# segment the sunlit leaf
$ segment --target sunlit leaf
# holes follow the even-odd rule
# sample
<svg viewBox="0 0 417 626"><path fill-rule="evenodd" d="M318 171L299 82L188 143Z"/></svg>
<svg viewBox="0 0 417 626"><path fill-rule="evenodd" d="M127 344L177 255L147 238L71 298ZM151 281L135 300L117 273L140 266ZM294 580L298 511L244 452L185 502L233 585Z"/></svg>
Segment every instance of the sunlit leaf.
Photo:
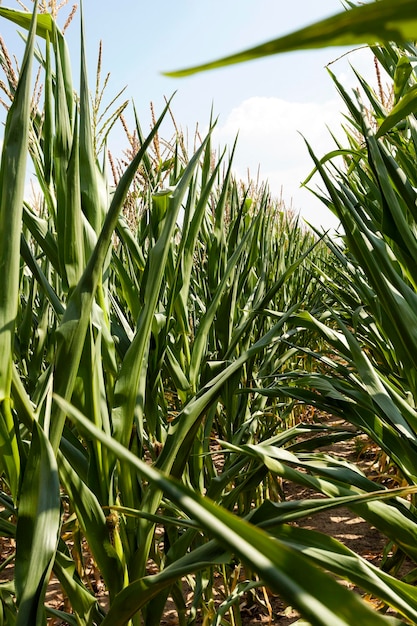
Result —
<svg viewBox="0 0 417 626"><path fill-rule="evenodd" d="M398 0L394 3L390 0L382 0L356 7L284 36L235 54L217 60L178 71L166 72L167 76L177 77L186 76L194 73L252 60L276 54L298 50L335 46L355 46L361 44L372 44L392 41L403 42L417 39L417 8L414 0Z"/></svg>

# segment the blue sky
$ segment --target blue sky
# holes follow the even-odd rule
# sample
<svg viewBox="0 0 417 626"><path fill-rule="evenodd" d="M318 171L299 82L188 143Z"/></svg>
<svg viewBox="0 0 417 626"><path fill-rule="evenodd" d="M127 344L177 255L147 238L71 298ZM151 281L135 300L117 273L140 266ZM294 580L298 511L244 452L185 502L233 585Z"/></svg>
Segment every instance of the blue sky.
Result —
<svg viewBox="0 0 417 626"><path fill-rule="evenodd" d="M235 165L237 174L246 178L247 167L254 177L260 167L261 178L268 177L273 194L279 195L282 187L283 197L312 222L326 224L335 223L308 192L299 190L299 182L308 174L311 164L298 131L302 132L320 155L333 146L325 126L337 127L340 119L341 104L324 67L347 50L334 49L291 53L180 79L162 77L161 71L182 68L234 52L289 32L342 10L340 0L294 0L290 3L277 0L212 0L204 3L188 0L154 3L125 0L114 2L84 0L85 26L90 75L90 86L94 86L96 61L99 41L103 41L103 71L111 74L108 90L108 99L126 85L124 97L133 100L144 130L150 125L149 102L153 102L156 112L161 110L165 98L176 92L172 107L177 124L192 137L197 122L201 131L207 127L212 106L218 121L216 136L219 145L231 144L239 129L239 139ZM332 65L332 71L349 85L354 83L349 61L366 74L372 71L368 51L358 51ZM74 84L78 84L79 34L79 14L67 31L74 72ZM0 32L11 51L16 48L15 27L3 20ZM70 9L70 4L61 11L58 21L61 27ZM117 150L122 148L121 134L113 138ZM18 4L11 0L2 4L16 9Z"/></svg>

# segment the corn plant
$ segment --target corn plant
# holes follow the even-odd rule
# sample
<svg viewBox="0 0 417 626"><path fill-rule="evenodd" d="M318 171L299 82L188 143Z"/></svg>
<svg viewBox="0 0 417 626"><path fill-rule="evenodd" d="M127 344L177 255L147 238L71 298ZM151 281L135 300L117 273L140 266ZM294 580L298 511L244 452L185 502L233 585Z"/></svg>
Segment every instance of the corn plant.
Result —
<svg viewBox="0 0 417 626"><path fill-rule="evenodd" d="M311 403L323 410L339 415L365 433L383 450L393 472L381 472L379 489L386 489L386 484L416 485L416 464L415 302L416 294L415 251L416 219L415 208L415 167L416 143L414 110L416 77L411 61L416 54L415 46L388 46L372 48L377 58L392 80L392 93L377 93L358 75L361 93L349 94L333 76L338 89L349 110L346 147L340 143L334 152L319 160L311 153L329 194L321 198L340 219L343 226L343 236L339 242L328 242L340 264L337 272L330 277L323 274L328 290L336 299L338 304L319 317L306 312L296 315L300 327L314 329L327 342L328 348L320 354L317 373L306 374L300 371L287 377L279 376L279 387L274 383L263 393L279 395L287 393L302 402ZM370 506L362 515L383 531L395 546L397 563L405 554L414 560L412 543L403 534L404 527L396 526L395 516L377 513ZM415 526L416 516L413 497L410 503L402 502L411 525ZM345 159L342 167L334 161L335 154ZM282 387L283 377L291 384ZM392 567L394 559L390 559L386 567Z"/></svg>
<svg viewBox="0 0 417 626"><path fill-rule="evenodd" d="M287 522L320 509L348 504L365 515L392 517L403 532L405 548L416 530L403 489L396 492L378 489L355 469L312 455L294 442L299 433L316 435L320 429L301 426L285 429L285 410L258 387L263 379L301 362L290 344L297 328L294 315L308 309L320 316L324 304L311 282L316 269L328 267L328 253L317 239L280 213L266 192L252 199L231 177L231 161L222 156L214 165L209 133L191 158L183 159L177 143L164 171L169 171L169 185L164 185L149 151L169 104L145 138L137 121L138 149L114 189L108 185L105 168L99 163L87 80L83 23L81 31L81 69L79 95L75 96L65 38L49 13L37 14L37 2L32 15L0 7L0 15L28 30L26 51L6 122L0 169L1 266L7 282L0 299L0 345L1 534L16 541L16 552L3 566L14 565L14 582L0 584L0 615L4 624L45 624L48 616L74 624L159 624L167 595L173 596L180 623L194 623L207 598L203 580L218 567L237 559L260 578L248 584L266 585L299 609L311 624L348 625L359 619L364 625L405 623L379 615L327 574L329 570L380 596L406 620L417 623L417 605L412 586L381 572L328 538L291 529ZM259 496L258 489L284 471L291 479L302 480L329 495L326 501L289 505ZM147 178L136 219L129 225L123 215L124 204L139 169ZM84 544L106 587L108 608L100 607L83 568ZM31 157L42 193L37 207L24 200L27 155ZM57 577L70 609L57 611L44 603L51 571ZM38 111L31 108L32 63L36 59L44 74L44 97ZM184 576L193 577L196 586L192 606L187 608L179 584ZM212 461L214 437L224 451L222 469ZM245 589L245 585L227 602L233 607ZM44 52L34 50L35 37L43 39ZM293 469L294 463L310 470L309 476ZM265 425L265 415L272 412L276 419ZM318 346L311 332L311 350Z"/></svg>

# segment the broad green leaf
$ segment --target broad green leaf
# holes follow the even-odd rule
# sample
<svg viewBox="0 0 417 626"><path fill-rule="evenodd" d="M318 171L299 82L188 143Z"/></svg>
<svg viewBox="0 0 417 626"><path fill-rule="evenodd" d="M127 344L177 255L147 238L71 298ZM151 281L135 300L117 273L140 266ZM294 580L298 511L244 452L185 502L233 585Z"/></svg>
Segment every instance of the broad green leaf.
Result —
<svg viewBox="0 0 417 626"><path fill-rule="evenodd" d="M80 137L79 152L80 174L80 186L81 190L83 211L98 236L104 219L106 209L108 192L104 177L98 166L95 156L90 107L90 95L87 78L87 65L85 49L84 21L82 11L81 14L81 68L80 101Z"/></svg>
<svg viewBox="0 0 417 626"><path fill-rule="evenodd" d="M21 468L22 461L19 448L19 441L20 437L15 420L13 416L11 402L10 398L5 398L0 404L0 444L2 452L0 462L1 472L4 473L5 478L15 503L17 503Z"/></svg>
<svg viewBox="0 0 417 626"><path fill-rule="evenodd" d="M47 616L56 619L60 620L69 626L84 626L82 620L78 620L74 616L59 610L55 609L51 607L46 607L46 612Z"/></svg>
<svg viewBox="0 0 417 626"><path fill-rule="evenodd" d="M85 535L92 553L109 590L110 598L114 597L116 593L120 591L123 586L124 572L120 557L112 543L109 529L106 523L106 518L102 508L96 496L83 481L76 468L72 467L59 451L58 456L60 477L70 498L80 525Z"/></svg>
<svg viewBox="0 0 417 626"><path fill-rule="evenodd" d="M398 580L371 564L331 537L319 532L287 525L281 525L272 529L272 534L296 550L311 558L313 562L352 582L392 606L413 623L417 620L417 595L413 586Z"/></svg>
<svg viewBox="0 0 417 626"><path fill-rule="evenodd" d="M354 495L323 498L312 498L300 500L290 500L279 502L273 502L269 500L264 501L258 509L249 514L248 519L253 523L260 526L265 529L272 529L278 525L285 524L326 511L329 511L339 507L349 507L357 503L361 504L367 502L389 500L395 497L400 497L405 498L411 494L416 493L417 487L407 487L405 488L397 488L388 490L384 489L366 492Z"/></svg>
<svg viewBox="0 0 417 626"><path fill-rule="evenodd" d="M0 171L0 231L2 238L2 245L0 251L0 266L3 277L3 286L0 292L0 433L2 452L2 465L13 497L16 502L19 484L21 461L18 443L18 431L12 413L10 399L12 380L15 326L18 307L21 228L28 147L29 143L31 95L32 64L35 36L35 26L37 3L35 3L28 40L26 46L18 83L12 104L7 114L1 158Z"/></svg>
<svg viewBox="0 0 417 626"><path fill-rule="evenodd" d="M30 29L32 13L18 11L10 8L0 7L0 16L3 17L28 30ZM48 35L52 40L52 36L54 33L54 24L52 16L48 13L37 14L36 21L36 34L46 39Z"/></svg>
<svg viewBox="0 0 417 626"><path fill-rule="evenodd" d="M15 95L6 119L0 166L0 230L2 241L0 252L0 266L3 279L3 285L0 291L0 402L10 396L10 392L15 321L18 309L19 272L20 256L20 242L27 155L28 151L31 110L31 99L32 65L35 36L35 26L37 3L35 3L32 25L26 47ZM29 20L33 17L29 15Z"/></svg>
<svg viewBox="0 0 417 626"><path fill-rule="evenodd" d="M217 539L222 546L236 555L263 579L264 583L275 592L283 595L285 599L302 612L314 626L349 626L358 620L365 626L378 626L386 623L384 618L362 603L358 596L349 592L316 567L312 566L307 558L288 547L282 542L270 538L266 533L215 504L208 499L185 487L180 483L161 473L136 457L120 444L97 429L73 407L60 398L56 398L68 415L88 434L97 438L121 459L132 466L158 489L162 490L176 505L193 519L197 520L206 533ZM123 615L117 621L117 615L103 621L103 625L123 626L136 611L134 606L131 614Z"/></svg>
<svg viewBox="0 0 417 626"><path fill-rule="evenodd" d="M164 73L168 76L180 77L203 71L290 51L325 47L330 46L355 46L361 44L370 44L393 41L400 42L405 42L417 39L417 8L414 0L398 0L394 3L390 0L381 0L358 6L333 16L290 34L238 53L207 63L182 70Z"/></svg>
<svg viewBox="0 0 417 626"><path fill-rule="evenodd" d="M402 97L392 109L387 117L385 118L377 132L376 137L379 138L388 132L401 122L408 116L416 112L417 108L417 86L414 86Z"/></svg>
<svg viewBox="0 0 417 626"><path fill-rule="evenodd" d="M58 549L55 556L54 568L53 569L61 585L64 592L70 601L71 607L77 617L76 626L89 626L92 622L92 617L99 612L96 598L92 594L83 584L77 573L75 563L66 546L62 546L63 542L61 539L60 544L63 550Z"/></svg>
<svg viewBox="0 0 417 626"><path fill-rule="evenodd" d="M51 49L50 40L51 34L47 33L46 38L45 71L44 90L45 94L43 134L43 138L44 176L38 175L38 179L44 190L45 197L49 198L52 178L54 142L53 139L54 126L53 111L53 76L51 62Z"/></svg>
<svg viewBox="0 0 417 626"><path fill-rule="evenodd" d="M413 68L407 56L401 56L397 64L395 69L394 80L394 105L398 104L399 100L406 90L407 85L409 84L409 80L411 76Z"/></svg>
<svg viewBox="0 0 417 626"><path fill-rule="evenodd" d="M65 226L64 235L62 243L64 267L69 290L73 290L81 277L85 265L84 260L83 232L82 223L81 193L80 184L80 168L78 134L78 117L76 114L72 146L66 174L65 205Z"/></svg>
<svg viewBox="0 0 417 626"><path fill-rule="evenodd" d="M57 233L56 239L60 274L65 287L72 290L80 276L83 268L80 264L82 260L81 216L79 178L78 138L76 134L78 126L76 121L73 129L73 117L74 101L73 97L68 101L68 90L71 86L71 75L66 70L65 61L62 57L62 48L55 45L56 67L56 72L54 96L55 100L55 130L53 151L54 176L56 192L56 212L55 225ZM72 232L69 237L67 231ZM67 278L67 265L69 273Z"/></svg>
<svg viewBox="0 0 417 626"><path fill-rule="evenodd" d="M42 626L44 622L44 597L52 569L58 538L60 523L60 488L56 460L49 442L36 420L33 424L32 440L23 478L18 511L18 518L16 532L16 550L15 579L18 613L17 626L25 626L30 623L36 626Z"/></svg>

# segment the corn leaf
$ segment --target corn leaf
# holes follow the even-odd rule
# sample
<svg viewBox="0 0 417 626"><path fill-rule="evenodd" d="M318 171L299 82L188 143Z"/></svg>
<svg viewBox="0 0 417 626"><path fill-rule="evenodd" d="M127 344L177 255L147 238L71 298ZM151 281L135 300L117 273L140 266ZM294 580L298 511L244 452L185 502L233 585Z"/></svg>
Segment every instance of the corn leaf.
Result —
<svg viewBox="0 0 417 626"><path fill-rule="evenodd" d="M15 582L18 607L17 626L24 626L31 624L38 626L43 625L43 602L52 569L57 544L60 521L60 488L56 460L49 442L36 420L33 424L32 442L23 478L18 513L16 536L16 545Z"/></svg>
<svg viewBox="0 0 417 626"><path fill-rule="evenodd" d="M0 16L1 16L28 30L30 29L32 15L27 12L23 12L8 8L0 7ZM36 34L45 39L49 36L52 40L55 26L52 17L49 13L43 13L36 16Z"/></svg>
<svg viewBox="0 0 417 626"><path fill-rule="evenodd" d="M7 116L2 150L0 170L0 231L2 238L2 245L0 251L0 267L3 278L3 285L0 291L0 402L10 395L15 320L18 308L19 273L20 253L20 240L24 190L29 139L31 96L32 64L35 35L34 28L36 17L34 17L22 64L19 80L14 99ZM33 16L36 16L36 3Z"/></svg>
<svg viewBox="0 0 417 626"><path fill-rule="evenodd" d="M88 87L87 74L87 66L85 48L84 21L81 12L81 74L80 97L80 153L79 157L80 165L80 181L83 211L98 236L103 222L106 209L107 195L107 189L103 174L100 171L94 154L92 124L90 108L90 95Z"/></svg>
<svg viewBox="0 0 417 626"><path fill-rule="evenodd" d="M147 361L145 357L149 348L149 343L153 320L167 261L168 253L182 201L209 137L207 137L191 160L176 189L169 195L168 208L164 222L163 229L156 243L150 251L148 261L148 276L144 290L144 296L145 304L138 320L135 336L123 362L115 388L115 399L112 417L115 437L120 441L127 443L130 436L134 415L140 425L142 421L146 389L145 385L146 381Z"/></svg>
<svg viewBox="0 0 417 626"><path fill-rule="evenodd" d="M382 0L353 8L307 27L263 44L229 56L204 64L177 71L165 72L166 76L180 77L233 64L244 62L276 54L298 50L335 46L354 46L360 44L370 44L393 41L400 42L405 42L417 39L417 7L414 0L398 0L394 3L390 0Z"/></svg>
<svg viewBox="0 0 417 626"><path fill-rule="evenodd" d="M314 626L349 626L357 620L366 626L376 626L386 624L385 619L366 606L358 597L339 585L302 555L291 549L282 542L270 538L266 533L215 504L208 499L185 487L180 483L154 469L131 453L123 446L97 429L73 407L59 397L55 399L76 424L91 437L97 438L120 459L128 463L156 487L161 490L182 510L193 519L197 520L206 533L217 539L222 546L237 555L252 569L257 572L264 582L274 591L281 594L307 617ZM123 616L119 613L103 620L103 625L123 626L133 614Z"/></svg>
<svg viewBox="0 0 417 626"><path fill-rule="evenodd" d="M160 125L168 108L168 103L151 132L126 170L116 189L96 245L82 276L68 303L61 325L58 330L59 337L56 358L55 390L60 393L63 397L70 398L73 390L83 349L85 338L89 324L94 298L101 278L101 274L111 241L111 238L118 221L118 217L129 187L140 163ZM66 416L57 408L51 427L51 440L55 449L58 448Z"/></svg>
<svg viewBox="0 0 417 626"><path fill-rule="evenodd" d="M417 86L414 86L399 100L382 123L376 135L377 138L381 137L408 116L416 112L417 106Z"/></svg>
<svg viewBox="0 0 417 626"><path fill-rule="evenodd" d="M96 496L83 481L78 470L72 467L59 451L58 456L60 477L72 502L81 526L89 544L92 553L99 567L108 588L111 599L123 587L123 568L118 554L113 545L103 510Z"/></svg>
<svg viewBox="0 0 417 626"><path fill-rule="evenodd" d="M62 540L60 543L63 550L58 549L56 553L55 561L53 570L71 604L73 610L77 618L76 622L77 626L89 626L92 622L92 616L98 611L96 598L83 585L77 573L75 563L66 546L62 546ZM62 617L62 619L68 620L68 614Z"/></svg>

